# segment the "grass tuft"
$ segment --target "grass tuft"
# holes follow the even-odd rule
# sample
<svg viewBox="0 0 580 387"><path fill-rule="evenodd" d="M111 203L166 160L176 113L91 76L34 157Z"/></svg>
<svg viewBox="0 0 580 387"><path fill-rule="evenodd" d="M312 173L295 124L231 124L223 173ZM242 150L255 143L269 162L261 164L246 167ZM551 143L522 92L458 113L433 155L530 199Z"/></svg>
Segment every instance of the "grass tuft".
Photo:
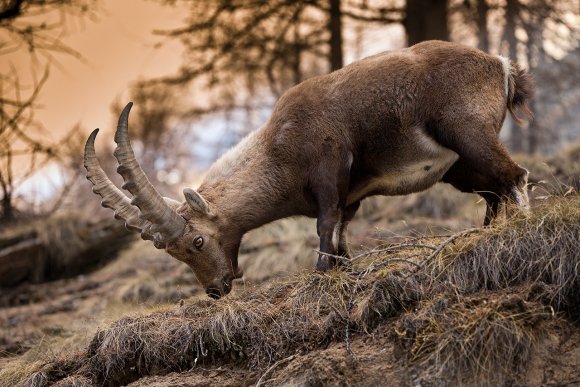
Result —
<svg viewBox="0 0 580 387"><path fill-rule="evenodd" d="M469 294L484 289L490 290L501 289L527 282L542 286L550 293L545 295L556 310L564 311L574 316L580 315L580 251L579 247L580 235L580 195L561 198L553 198L528 215L522 214L465 239L448 249L448 253L443 255L430 266L430 277L436 280L435 287L450 283L461 294Z"/></svg>
<svg viewBox="0 0 580 387"><path fill-rule="evenodd" d="M503 295L491 298L487 293L468 297L441 296L422 305L418 312L404 315L395 328L400 348L404 357L419 373L414 382L421 384L425 382L441 385L456 384L475 384L479 381L485 381L490 385L503 385L513 382L513 375L521 375L538 340L545 332L543 321L553 316L553 310L539 303L527 301L518 295Z"/></svg>

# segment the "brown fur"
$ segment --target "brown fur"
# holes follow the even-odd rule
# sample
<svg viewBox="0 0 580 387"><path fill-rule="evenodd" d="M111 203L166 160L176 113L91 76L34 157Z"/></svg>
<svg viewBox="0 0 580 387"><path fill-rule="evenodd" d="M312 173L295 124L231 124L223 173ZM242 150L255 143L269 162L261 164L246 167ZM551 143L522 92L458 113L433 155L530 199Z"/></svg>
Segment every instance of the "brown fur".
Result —
<svg viewBox="0 0 580 387"><path fill-rule="evenodd" d="M469 47L441 41L428 41L400 51L387 52L366 58L330 74L309 79L287 91L277 103L268 122L212 166L197 192L199 199L190 199L177 210L187 221L186 231L181 239L166 246L169 253L190 265L211 296L218 297L230 291L232 279L241 275L237 262L238 251L242 237L247 231L277 219L297 215L316 217L321 252L316 269L327 270L336 264L329 255L347 255L346 230L362 199L371 195L400 195L423 190L442 180L465 192L479 191L489 205L485 222L489 224L501 203L510 198L525 206L525 187L527 171L513 162L497 136L508 109L525 108L532 91L530 76L513 64L509 79L509 99L506 93L504 66L499 58ZM197 235L206 241L201 250L191 247ZM207 209L194 208L199 203L207 203Z"/></svg>
<svg viewBox="0 0 580 387"><path fill-rule="evenodd" d="M511 70L509 75L508 88L509 86L507 107L513 119L521 126L525 121L516 115L516 109L520 109L530 120L534 117L528 105L528 101L534 96L534 89L532 76L515 63L511 63Z"/></svg>

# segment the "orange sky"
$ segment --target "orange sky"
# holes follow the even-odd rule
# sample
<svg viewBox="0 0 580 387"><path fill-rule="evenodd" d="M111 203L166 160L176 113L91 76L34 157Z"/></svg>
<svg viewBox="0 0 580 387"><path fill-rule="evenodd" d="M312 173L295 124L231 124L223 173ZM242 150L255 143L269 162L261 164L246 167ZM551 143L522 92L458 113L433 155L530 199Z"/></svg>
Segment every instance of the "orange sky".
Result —
<svg viewBox="0 0 580 387"><path fill-rule="evenodd" d="M56 141L76 123L80 122L86 133L97 127L110 130L115 119L110 112L110 105L116 97L120 97L123 104L127 102L130 83L138 79L174 74L181 63L181 45L176 41L166 42L161 48L155 48L154 44L161 41L161 37L153 35L152 31L156 29L171 29L182 25L184 16L188 15L189 11L178 7L164 7L154 0L100 0L97 22L69 19L67 26L68 34L62 41L83 56L84 62L65 54L55 54L59 66L52 65L50 76L37 101L43 107L35 112L36 117L51 134L51 140ZM402 38L401 31L386 33L384 27L376 30L368 28L363 54L371 54L397 45ZM22 50L14 55L1 56L0 71L7 71L9 61L21 67L28 65L30 58L27 52ZM352 57L353 52L347 51L345 60L349 62L357 58Z"/></svg>
<svg viewBox="0 0 580 387"><path fill-rule="evenodd" d="M38 101L43 107L36 112L36 116L52 134L54 141L79 121L87 132L96 127L109 129L113 120L110 113L110 106L115 97L120 96L123 102L128 99L129 84L140 77L148 77L172 74L181 62L181 48L176 41L157 49L153 47L154 43L160 41L160 37L154 36L151 30L180 26L184 14L183 10L160 6L156 1L130 0L101 0L101 10L98 14L98 22L85 21L81 23L69 20L69 35L63 39L65 43L82 54L86 63L65 54L56 54L60 66L52 66L50 76L42 91ZM27 63L28 59L27 53L23 52L17 57L8 60ZM0 64L0 69L4 70L8 63L4 57L4 63Z"/></svg>
<svg viewBox="0 0 580 387"><path fill-rule="evenodd" d="M87 132L97 127L109 130L115 119L110 115L110 105L119 95L123 104L128 100L129 84L137 79L174 74L181 63L181 45L176 41L166 42L161 48L155 48L154 44L161 41L161 37L153 35L152 31L156 29L170 29L183 25L183 17L190 12L186 9L160 6L157 1L131 0L102 0L97 22L69 20L69 34L63 40L67 45L76 50L83 56L84 62L64 54L55 55L60 65L51 67L50 77L38 100L44 107L36 112L36 116L52 134L53 141L79 121ZM363 56L402 45L402 27L367 28ZM20 52L16 59L26 63L29 59L27 52ZM355 59L352 52L347 50L345 60L349 62ZM0 63L0 70L4 70L7 63ZM347 45L350 37L345 37Z"/></svg>
<svg viewBox="0 0 580 387"><path fill-rule="evenodd" d="M156 1L132 0L100 0L97 22L71 18L67 19L67 34L62 41L83 56L83 61L65 54L55 54L56 64L51 66L49 78L36 101L41 107L35 110L35 118L45 126L49 141L58 141L79 121L86 134L97 127L110 131L116 118L110 112L110 105L117 96L123 103L127 101L130 84L137 79L173 74L181 63L181 47L177 41L154 49L154 43L160 42L161 38L152 34L153 29L165 29L181 25L183 16L188 14L181 9L160 6ZM49 197L62 182L59 166L50 164L18 187L17 193L30 197ZM24 49L12 54L0 56L0 71L7 73L12 65L18 70L21 84L30 84L29 76L31 64L30 56ZM28 168L28 161L17 159L14 166L18 170L20 161L26 164L22 168ZM106 139L100 139L97 150L106 143ZM24 91L23 100L30 92Z"/></svg>

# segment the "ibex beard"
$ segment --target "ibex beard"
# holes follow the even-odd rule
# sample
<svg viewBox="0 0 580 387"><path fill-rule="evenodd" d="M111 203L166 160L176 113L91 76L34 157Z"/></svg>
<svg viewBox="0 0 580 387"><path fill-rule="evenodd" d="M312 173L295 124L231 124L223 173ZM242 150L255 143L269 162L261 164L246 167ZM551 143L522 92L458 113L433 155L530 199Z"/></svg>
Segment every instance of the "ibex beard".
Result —
<svg viewBox="0 0 580 387"><path fill-rule="evenodd" d="M102 197L102 205L115 210L115 216L124 221L127 227L190 266L210 297L218 298L230 292L233 279L243 276L238 264L238 253L242 237L248 231L278 219L298 215L317 217L317 231L320 238L320 252L316 268L323 272L336 266L336 256L349 256L346 238L347 228L363 199L373 195L401 195L424 190L439 182L449 183L461 191L479 193L488 203L484 224L489 225L504 204L511 201L523 208L527 207L527 171L516 164L497 138L508 110L518 123L517 108L531 117L527 104L534 91L530 75L509 60L461 45L438 41L428 41L403 50L382 53L363 59L330 74L311 78L288 90L275 105L271 116L264 126L253 132L211 166L198 190L185 189L183 203L162 197L149 181L135 158L128 136L129 103L122 112L115 136L118 170L125 182L123 188L131 194L132 200L110 181L96 160L94 144L98 129L90 135L86 145L84 163L94 191Z"/></svg>

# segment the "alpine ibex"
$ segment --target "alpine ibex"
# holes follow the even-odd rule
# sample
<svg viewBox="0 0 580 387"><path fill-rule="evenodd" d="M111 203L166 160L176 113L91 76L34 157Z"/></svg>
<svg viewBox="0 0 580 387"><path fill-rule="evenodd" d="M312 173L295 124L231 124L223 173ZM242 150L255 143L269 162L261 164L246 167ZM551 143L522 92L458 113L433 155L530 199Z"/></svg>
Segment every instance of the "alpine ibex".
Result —
<svg viewBox="0 0 580 387"><path fill-rule="evenodd" d="M185 202L181 203L162 197L151 184L136 160L128 138L129 103L121 114L115 138L117 147L114 153L119 163L118 171L126 182L123 186L133 197L132 201L111 183L95 159L94 142L98 129L91 134L86 145L84 163L94 191L103 198L102 205L115 210L115 216L125 222L127 227L190 266L210 297L218 298L231 290L232 280L243 276L238 264L238 252L242 236L250 230L278 219L296 215L316 217L321 252L316 269L324 272L336 265L332 255L348 256L346 230L362 199L372 195L401 195L424 190L441 181L451 184L463 192L478 192L488 204L484 224L489 224L501 204L511 200L520 206L527 206L527 171L516 164L497 138L507 110L519 121L514 111L517 107L530 116L527 103L534 91L530 75L509 60L458 44L431 40L402 50L382 53L363 59L330 74L311 78L290 89L280 98L266 124L249 135L212 165L197 191L188 188L184 190Z"/></svg>

